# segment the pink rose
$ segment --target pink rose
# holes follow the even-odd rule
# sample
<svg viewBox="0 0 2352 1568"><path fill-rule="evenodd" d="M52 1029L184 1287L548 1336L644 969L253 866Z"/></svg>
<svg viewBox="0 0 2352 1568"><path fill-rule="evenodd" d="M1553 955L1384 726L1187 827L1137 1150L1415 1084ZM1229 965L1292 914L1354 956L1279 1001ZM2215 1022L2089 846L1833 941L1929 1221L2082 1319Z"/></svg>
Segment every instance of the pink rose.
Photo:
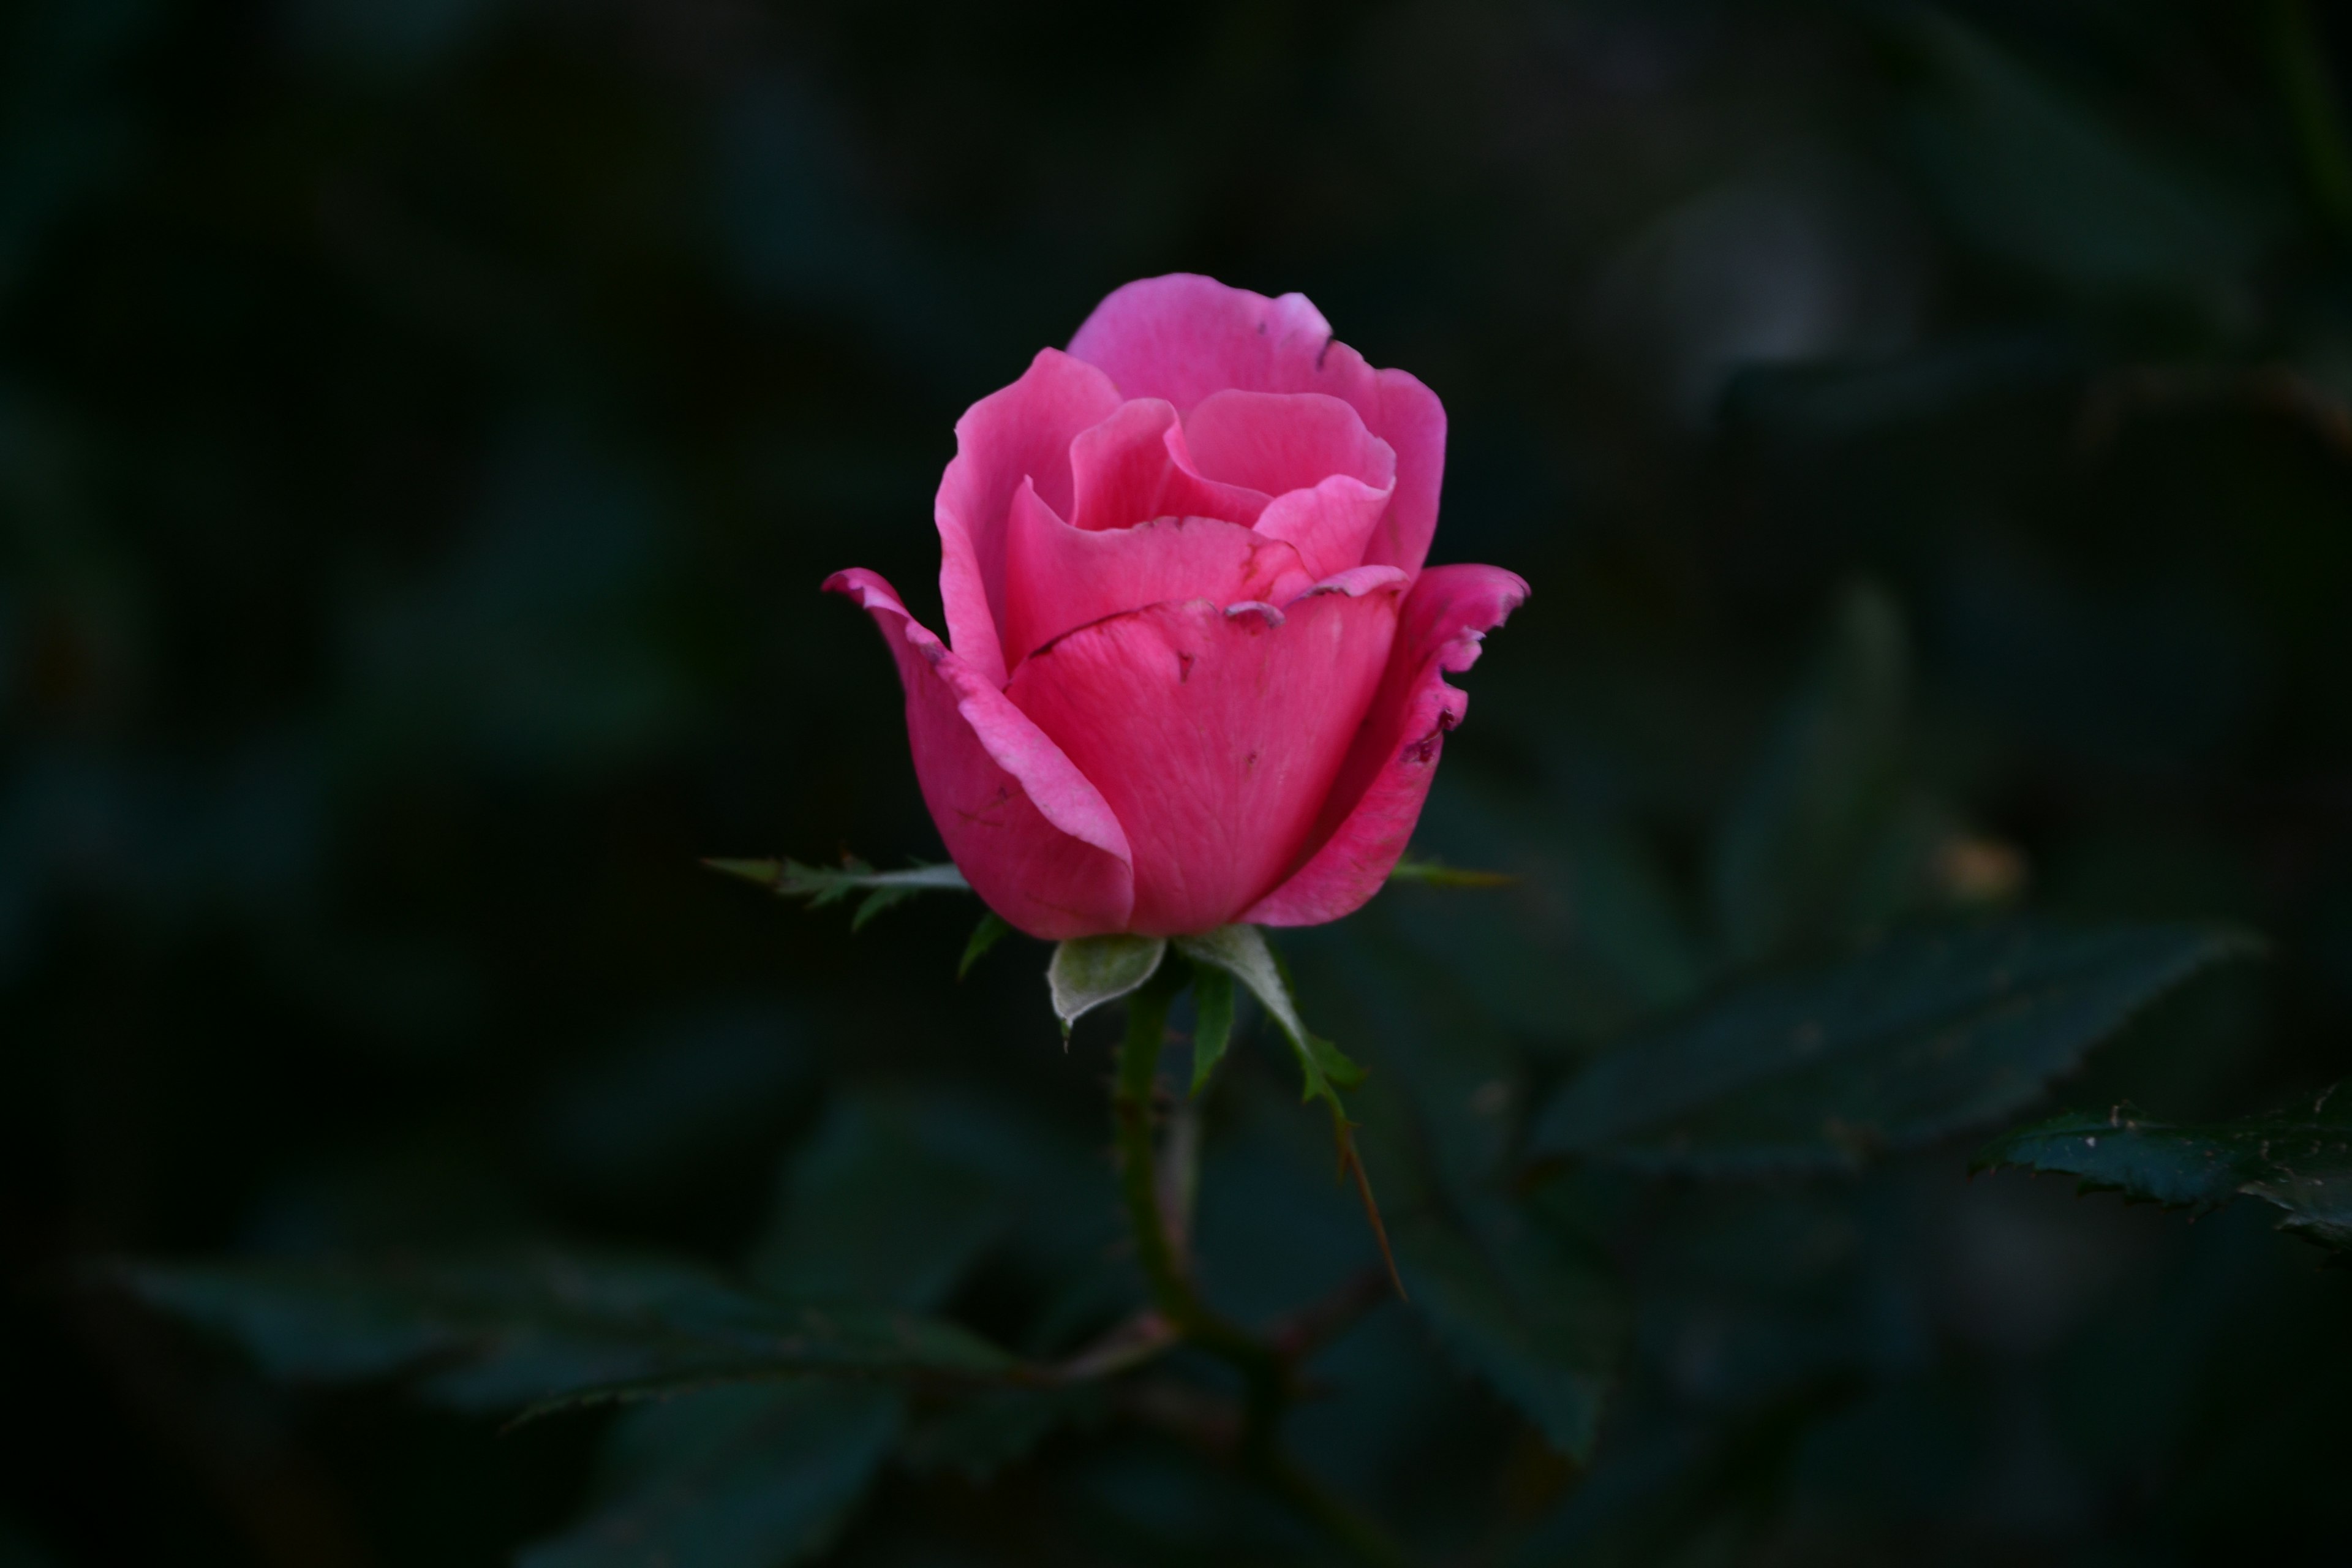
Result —
<svg viewBox="0 0 2352 1568"><path fill-rule="evenodd" d="M1023 377L968 410L936 501L948 645L909 616L887 582L864 568L838 573L824 584L866 607L898 660L919 782L950 853L981 897L1013 925L1046 940L1113 932L1195 934L1236 921L1279 926L1319 924L1355 910L1380 888L1406 845L1465 696L1442 679L1475 660L1481 638L1527 596L1517 574L1480 564L1423 568L1438 514L1446 421L1437 396L1403 371L1370 369L1301 294L1270 300L1200 276L1175 275L1127 284L1099 305L1064 352L1041 350Z"/></svg>

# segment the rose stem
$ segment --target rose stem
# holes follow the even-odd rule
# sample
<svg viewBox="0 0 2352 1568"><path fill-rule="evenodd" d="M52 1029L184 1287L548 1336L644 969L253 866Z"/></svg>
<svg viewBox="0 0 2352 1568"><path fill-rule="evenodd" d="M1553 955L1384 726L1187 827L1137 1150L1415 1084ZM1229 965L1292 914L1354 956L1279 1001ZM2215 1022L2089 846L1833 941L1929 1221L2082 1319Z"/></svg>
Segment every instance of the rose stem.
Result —
<svg viewBox="0 0 2352 1568"><path fill-rule="evenodd" d="M1292 1392L1291 1359L1214 1310L1200 1295L1169 1233L1153 1153L1152 1103L1170 1005L1189 981L1188 967L1171 958L1153 978L1127 1000L1127 1026L1112 1096L1122 1195L1140 1266L1156 1309L1187 1342L1227 1363L1243 1377L1247 1395L1240 1458L1286 1501L1367 1561L1388 1567L1407 1562L1402 1551L1375 1527L1318 1485L1278 1447L1278 1426Z"/></svg>

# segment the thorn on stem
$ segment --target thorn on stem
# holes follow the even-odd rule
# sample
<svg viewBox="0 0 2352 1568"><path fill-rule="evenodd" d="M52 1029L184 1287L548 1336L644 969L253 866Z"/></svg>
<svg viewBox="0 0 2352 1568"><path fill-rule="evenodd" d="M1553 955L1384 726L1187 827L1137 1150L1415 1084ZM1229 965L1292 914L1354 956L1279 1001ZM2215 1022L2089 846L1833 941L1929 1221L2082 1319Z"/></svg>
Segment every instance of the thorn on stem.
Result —
<svg viewBox="0 0 2352 1568"><path fill-rule="evenodd" d="M1370 1186L1367 1169L1352 1141L1352 1124L1335 1113L1334 1121L1342 1173L1352 1175L1389 1278L1400 1301L1410 1300L1401 1277L1381 1211Z"/></svg>

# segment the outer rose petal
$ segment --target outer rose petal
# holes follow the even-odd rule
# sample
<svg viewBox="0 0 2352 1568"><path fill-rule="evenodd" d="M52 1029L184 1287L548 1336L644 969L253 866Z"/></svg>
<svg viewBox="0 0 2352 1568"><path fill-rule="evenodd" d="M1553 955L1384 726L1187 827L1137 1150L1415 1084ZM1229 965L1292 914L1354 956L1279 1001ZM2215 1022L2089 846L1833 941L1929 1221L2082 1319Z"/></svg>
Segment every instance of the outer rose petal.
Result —
<svg viewBox="0 0 2352 1568"><path fill-rule="evenodd" d="M1126 403L1107 419L1078 436L1068 451L1075 484L1075 510L1061 513L1081 530L1124 528L1150 519L1172 516L1216 518L1245 526L1253 524L1267 504L1271 494L1203 478L1193 463L1173 406L1162 400L1140 399Z"/></svg>
<svg viewBox="0 0 2352 1568"><path fill-rule="evenodd" d="M1007 672L1000 635L1004 595L1004 525L1012 496L1025 478L1034 480L1040 497L1066 515L1073 499L1070 447L1078 435L1110 416L1119 407L1120 396L1102 371L1049 348L1039 353L1021 379L974 404L957 423L958 454L946 468L934 511L942 546L940 588L951 647L975 671L1000 689Z"/></svg>
<svg viewBox="0 0 2352 1568"><path fill-rule="evenodd" d="M1368 427L1393 448L1395 455L1395 490L1390 508L1363 558L1367 563L1395 565L1412 574L1422 570L1436 529L1444 459L1447 423L1444 407L1434 393L1407 372L1386 368L1377 373L1378 410L1365 417Z"/></svg>
<svg viewBox="0 0 2352 1568"><path fill-rule="evenodd" d="M1332 365L1328 375L1318 366L1333 340L1329 324L1303 294L1293 293L1273 300L1197 275L1173 274L1129 283L1104 299L1072 339L1069 353L1104 370L1128 398L1163 397L1185 414L1213 393L1230 389L1266 392L1323 391L1344 398L1368 417L1377 405L1370 371L1355 356L1353 365Z"/></svg>
<svg viewBox="0 0 2352 1568"><path fill-rule="evenodd" d="M1274 927L1321 924L1350 913L1377 892L1406 847L1434 775L1444 735L1466 712L1466 695L1444 682L1444 672L1466 670L1477 658L1484 632L1500 624L1528 595L1526 582L1508 571L1479 564L1428 568L1418 578L1405 605L1390 664L1318 824L1319 847L1294 874L1237 918Z"/></svg>
<svg viewBox="0 0 2352 1568"><path fill-rule="evenodd" d="M1097 782L1122 822L1131 824L1136 898L1127 929L1149 934L1196 933L1233 921L1297 862L1389 659L1404 579L1391 571L1297 598L1286 612L1264 605L1158 604L1083 626L1032 655L1015 672L1007 694Z"/></svg>
<svg viewBox="0 0 2352 1568"><path fill-rule="evenodd" d="M854 569L829 577L824 587L854 598L872 616L897 660L906 694L909 742L924 798L953 859L988 905L1015 927L1042 939L1055 940L1126 929L1133 900L1132 856L1124 830L1099 792L1054 743L989 680L909 616L887 583L871 571Z"/></svg>
<svg viewBox="0 0 2352 1568"><path fill-rule="evenodd" d="M1025 484L1013 496L1006 538L1007 558L1003 645L1009 663L1017 668L1034 650L1062 634L1103 617L1161 602L1208 599L1222 605L1246 599L1282 603L1315 582L1293 544L1243 525L1207 517L1164 516L1124 528L1087 531L1065 523Z"/></svg>

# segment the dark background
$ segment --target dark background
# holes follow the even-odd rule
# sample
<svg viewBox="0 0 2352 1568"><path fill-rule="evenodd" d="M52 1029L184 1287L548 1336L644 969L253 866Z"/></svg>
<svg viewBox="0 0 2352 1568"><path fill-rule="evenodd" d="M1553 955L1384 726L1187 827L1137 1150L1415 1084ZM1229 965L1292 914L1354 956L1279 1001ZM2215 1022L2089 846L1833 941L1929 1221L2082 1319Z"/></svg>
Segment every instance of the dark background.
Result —
<svg viewBox="0 0 2352 1568"><path fill-rule="evenodd" d="M1932 822L2058 915L2235 918L2271 938L2267 962L2201 982L2101 1053L2063 1100L2198 1118L2254 1110L2343 1070L2352 982L2352 167L2330 94L2352 40L2332 6L2211 2L1212 4L1180 7L503 0L11 0L0 8L0 1384L8 1431L0 1563L488 1564L565 1521L587 1486L599 1417L499 1432L374 1390L287 1391L213 1342L72 1279L76 1259L569 1238L734 1257L761 1221L778 1160L843 1080L967 1080L1100 1142L1101 1039L1060 1050L1026 941L951 980L971 906L916 903L858 933L700 870L702 854L938 856L908 764L894 675L864 617L815 590L839 566L879 568L937 625L930 501L959 414L1129 278L1181 268L1316 300L1346 341L1437 389L1453 425L1438 558L1507 564L1536 590L1472 675L1423 846L1529 878L1502 903L1520 948L1460 952L1458 921L1394 893L1363 919L1430 964L1432 1010L1476 1009L1539 1052L1572 1053L1706 970L1712 826L1850 584L1874 582L1907 623L1918 702L1909 763ZM1682 1194L1678 1237L1629 1260L1649 1302L1601 1465L1662 1386L1772 1454L1622 1561L2341 1561L2352 1283L2249 1212L2188 1222L2014 1174L1965 1181L1966 1139L1842 1180L1731 1201ZM1727 1282L1777 1233L1737 1203L1834 1208L1867 1264L1860 1302L1757 1352L1843 1368L1836 1398L1754 1403L1727 1373L1763 1288ZM1433 1362L1420 1437L1474 1418L1504 1434L1404 1486L1324 1417L1296 1431L1354 1490L1439 1514L1540 1516L1575 1479L1461 1377ZM863 1561L990 1562L1017 1500L904 1479L845 1548ZM1255 1263L1361 1227L1311 1157L1278 1173L1297 1203L1207 1205L1209 1265L1251 1300ZM1119 1561L1203 1558L1107 1482L1095 1534L1002 1561ZM1578 890L1593 833L1640 892L1630 921ZM1234 1095L1278 1109L1290 1092L1258 1041ZM1307 1013L1345 1016L1327 963Z"/></svg>

